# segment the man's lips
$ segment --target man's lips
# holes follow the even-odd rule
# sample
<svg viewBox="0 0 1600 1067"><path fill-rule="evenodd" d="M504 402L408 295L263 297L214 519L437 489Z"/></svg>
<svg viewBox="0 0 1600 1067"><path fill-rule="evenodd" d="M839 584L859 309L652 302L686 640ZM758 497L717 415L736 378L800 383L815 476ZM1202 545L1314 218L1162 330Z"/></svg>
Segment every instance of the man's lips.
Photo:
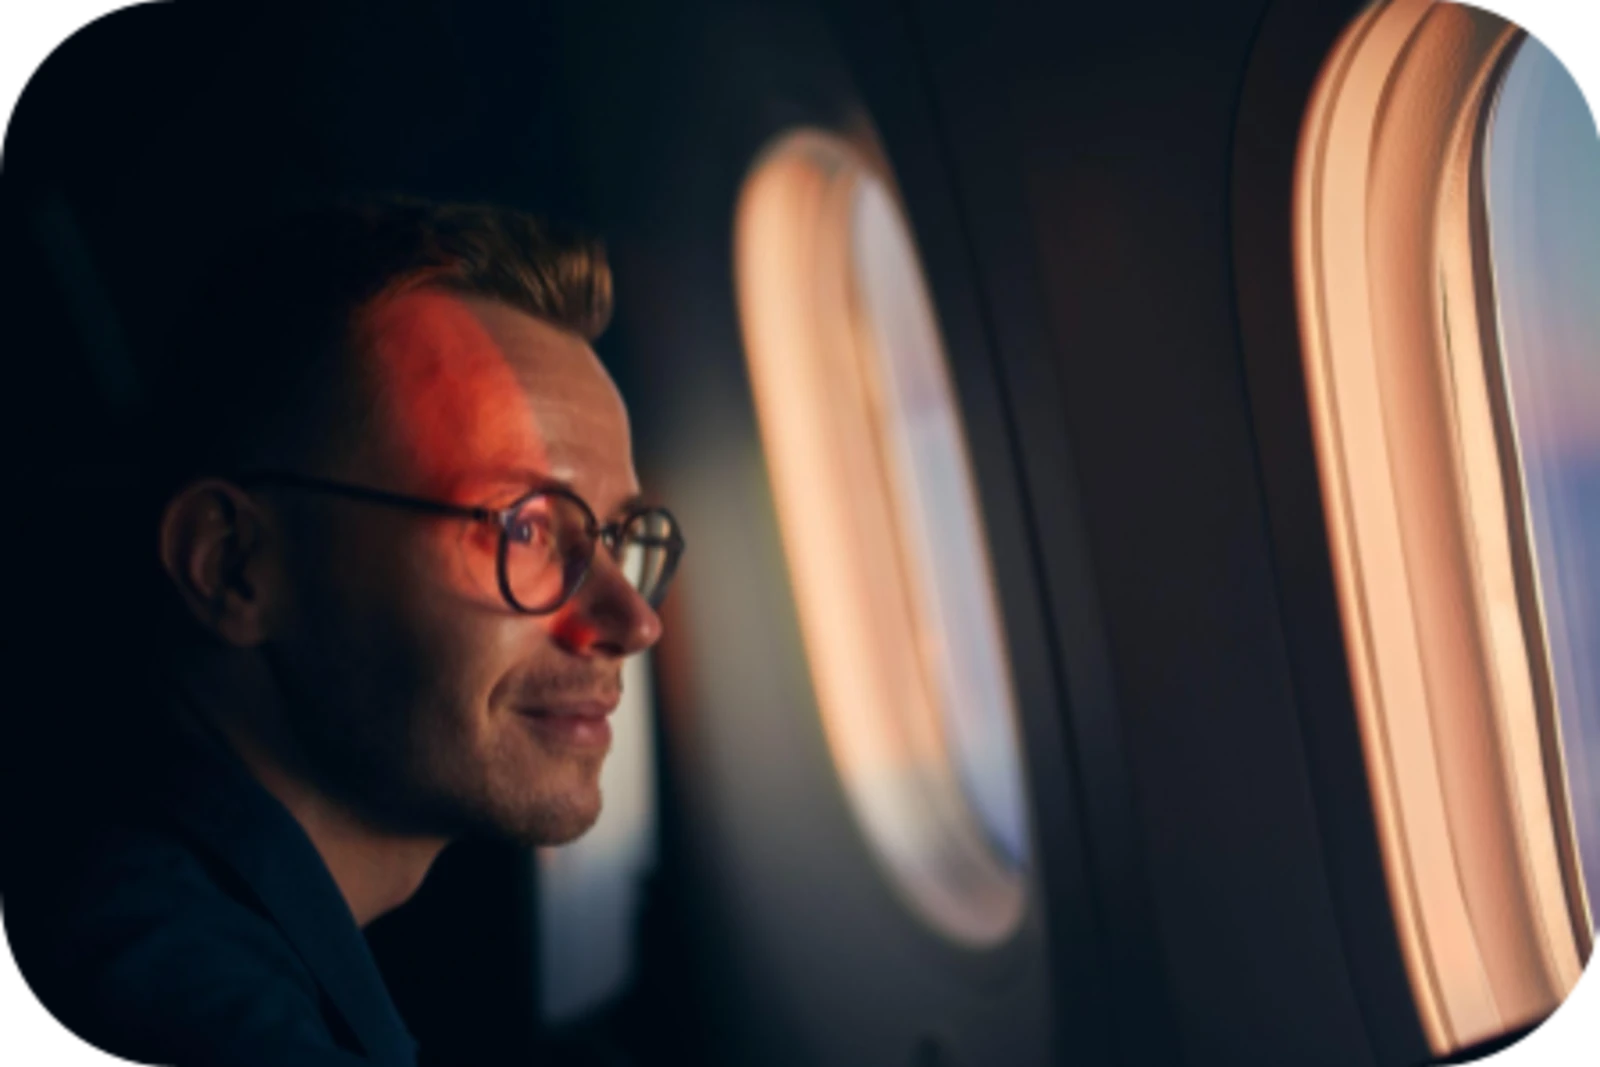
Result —
<svg viewBox="0 0 1600 1067"><path fill-rule="evenodd" d="M613 696L547 701L521 709L524 714L545 717L565 717L602 720L614 711L620 700L620 694Z"/></svg>
<svg viewBox="0 0 1600 1067"><path fill-rule="evenodd" d="M609 695L548 701L517 709L518 717L530 726L535 733L546 740L565 747L603 751L609 747L612 734L608 717L617 706L621 695Z"/></svg>

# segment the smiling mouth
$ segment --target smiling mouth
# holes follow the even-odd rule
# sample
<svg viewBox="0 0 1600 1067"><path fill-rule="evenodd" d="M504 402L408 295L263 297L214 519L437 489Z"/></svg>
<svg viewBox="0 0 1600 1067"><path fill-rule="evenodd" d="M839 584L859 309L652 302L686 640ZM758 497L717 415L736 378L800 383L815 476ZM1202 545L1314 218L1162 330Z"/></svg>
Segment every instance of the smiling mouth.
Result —
<svg viewBox="0 0 1600 1067"><path fill-rule="evenodd" d="M591 713L579 713L569 709L555 710L530 709L517 711L517 717L542 739L564 749L576 749L602 753L611 748L611 722L606 720L606 712Z"/></svg>

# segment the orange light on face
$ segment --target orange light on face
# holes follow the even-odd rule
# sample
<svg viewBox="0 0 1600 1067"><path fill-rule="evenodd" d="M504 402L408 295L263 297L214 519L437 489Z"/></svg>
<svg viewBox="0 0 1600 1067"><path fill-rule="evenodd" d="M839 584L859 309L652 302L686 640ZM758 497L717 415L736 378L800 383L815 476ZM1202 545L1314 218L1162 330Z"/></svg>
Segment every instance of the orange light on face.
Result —
<svg viewBox="0 0 1600 1067"><path fill-rule="evenodd" d="M462 298L443 291L417 289L378 302L366 316L370 361L368 369L375 381L384 416L405 467L421 478L420 491L448 495L464 480L491 469L546 468L549 460L544 436L505 352Z"/></svg>
<svg viewBox="0 0 1600 1067"><path fill-rule="evenodd" d="M531 486L504 479L505 471L549 471L551 459L548 436L506 351L467 301L450 292L421 288L378 300L365 316L367 372L378 398L381 446L392 469L404 471L416 494L460 502L505 504ZM432 528L433 558L447 587L488 605L501 603L494 566L499 533L483 524L438 524Z"/></svg>

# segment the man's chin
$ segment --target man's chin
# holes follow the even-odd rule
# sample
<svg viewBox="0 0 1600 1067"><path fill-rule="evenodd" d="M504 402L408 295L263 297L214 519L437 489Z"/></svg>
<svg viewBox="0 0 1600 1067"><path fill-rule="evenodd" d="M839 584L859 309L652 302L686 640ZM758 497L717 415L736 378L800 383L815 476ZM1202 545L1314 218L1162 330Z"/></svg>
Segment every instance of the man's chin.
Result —
<svg viewBox="0 0 1600 1067"><path fill-rule="evenodd" d="M594 826L601 812L601 796L597 785L589 788L568 791L558 796L543 796L534 801L518 805L518 810L508 818L498 820L500 833L519 843L530 846L557 846L567 844L579 838Z"/></svg>

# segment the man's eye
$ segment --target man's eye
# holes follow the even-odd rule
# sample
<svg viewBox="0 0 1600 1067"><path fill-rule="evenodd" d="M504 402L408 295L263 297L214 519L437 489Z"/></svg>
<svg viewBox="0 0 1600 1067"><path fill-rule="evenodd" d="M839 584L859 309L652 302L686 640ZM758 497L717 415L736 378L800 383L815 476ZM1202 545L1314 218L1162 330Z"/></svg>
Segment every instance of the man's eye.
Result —
<svg viewBox="0 0 1600 1067"><path fill-rule="evenodd" d="M508 537L512 542L527 545L538 545L549 541L549 527L543 516L522 515L514 519L508 530Z"/></svg>

